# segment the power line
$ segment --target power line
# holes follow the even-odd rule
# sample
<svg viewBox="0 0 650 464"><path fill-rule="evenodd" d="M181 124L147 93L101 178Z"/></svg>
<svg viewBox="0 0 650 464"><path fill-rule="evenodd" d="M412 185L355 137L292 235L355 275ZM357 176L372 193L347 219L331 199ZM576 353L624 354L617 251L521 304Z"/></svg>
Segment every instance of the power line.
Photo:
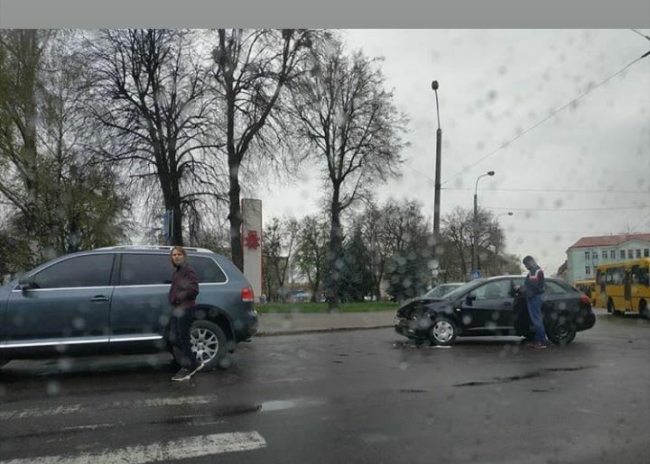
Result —
<svg viewBox="0 0 650 464"><path fill-rule="evenodd" d="M647 222L649 226L650 224L650 215L644 217L633 227L631 229L633 232L637 230L636 229L644 223Z"/></svg>
<svg viewBox="0 0 650 464"><path fill-rule="evenodd" d="M513 188L482 188L481 192L490 191L498 192L500 191L523 192L548 193L558 192L559 193L610 193L633 194L639 194L650 195L650 191L641 191L619 190L607 190L599 189L601 190L592 189L594 190L571 189L533 189L527 188L523 189ZM471 191L475 190L472 188L455 188L446 188L443 190L452 191L456 190Z"/></svg>
<svg viewBox="0 0 650 464"><path fill-rule="evenodd" d="M511 231L506 229L506 232L511 236L532 234L545 235L568 235L573 234L586 236L591 237L600 236L623 235L627 232L613 233L611 231L601 232L594 232L593 230L575 231L551 231L529 230L525 230L515 229Z"/></svg>
<svg viewBox="0 0 650 464"><path fill-rule="evenodd" d="M635 191L629 190L590 189L553 189L515 188L482 188L481 191L489 191L498 192L502 191L507 192L522 192L545 193L587 193L591 194L596 193L607 193L630 194L639 194L650 195L650 191L636 190ZM434 179L405 163L404 166L421 176L434 183ZM468 187L448 187L443 189L446 191L472 191L475 189Z"/></svg>
<svg viewBox="0 0 650 464"><path fill-rule="evenodd" d="M538 211L551 212L572 212L595 211L625 210L634 209L643 209L650 208L650 205L644 205L642 206L631 206L617 207L595 208L582 208L572 209L556 208L552 209L531 207L532 208L522 208L500 207L491 207L487 206L483 207L484 209L493 210L527 211L531 211L534 212Z"/></svg>
<svg viewBox="0 0 650 464"><path fill-rule="evenodd" d="M640 35L650 41L650 36L644 34L635 29L630 29L634 32Z"/></svg>
<svg viewBox="0 0 650 464"><path fill-rule="evenodd" d="M485 160L533 130L552 118L565 109L571 106L584 97L622 73L637 62L650 55L650 51L640 57L634 60L612 75L601 82L589 88L583 93L555 111L548 116L521 133L512 139L478 160L474 163L467 166L450 178L441 183L443 185L457 177L461 174Z"/></svg>

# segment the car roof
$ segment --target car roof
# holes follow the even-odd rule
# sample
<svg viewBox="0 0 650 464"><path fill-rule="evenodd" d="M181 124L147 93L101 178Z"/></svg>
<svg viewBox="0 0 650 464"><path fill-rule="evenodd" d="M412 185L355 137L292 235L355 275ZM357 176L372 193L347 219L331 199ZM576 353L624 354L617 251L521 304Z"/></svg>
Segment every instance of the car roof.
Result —
<svg viewBox="0 0 650 464"><path fill-rule="evenodd" d="M527 274L513 275L505 275L495 276L483 279L475 279L478 280L489 281L505 279L521 278L525 278ZM553 277L546 277L545 275L545 280L557 282L561 282L568 283L561 279Z"/></svg>
<svg viewBox="0 0 650 464"><path fill-rule="evenodd" d="M98 248L90 251L162 251L171 252L173 246L149 245L121 245L117 246L114 246ZM188 252L209 253L214 254L213 251L206 248L194 247L188 247L184 246L183 249Z"/></svg>

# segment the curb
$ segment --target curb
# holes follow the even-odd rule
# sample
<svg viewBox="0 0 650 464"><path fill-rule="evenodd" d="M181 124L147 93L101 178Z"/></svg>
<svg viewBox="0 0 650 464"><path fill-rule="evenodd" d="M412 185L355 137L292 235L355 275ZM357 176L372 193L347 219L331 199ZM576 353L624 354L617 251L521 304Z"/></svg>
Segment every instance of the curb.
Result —
<svg viewBox="0 0 650 464"><path fill-rule="evenodd" d="M289 335L298 335L314 333L343 332L355 331L370 330L393 328L395 325L379 325L381 326L361 327L347 327L335 328L305 329L278 331L267 332L261 331L254 335L254 337L286 336Z"/></svg>

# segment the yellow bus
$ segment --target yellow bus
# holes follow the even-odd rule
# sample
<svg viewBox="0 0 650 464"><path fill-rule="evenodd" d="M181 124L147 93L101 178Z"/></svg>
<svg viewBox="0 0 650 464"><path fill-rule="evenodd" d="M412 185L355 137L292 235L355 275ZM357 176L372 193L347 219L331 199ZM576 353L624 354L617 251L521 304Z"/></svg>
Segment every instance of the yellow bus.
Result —
<svg viewBox="0 0 650 464"><path fill-rule="evenodd" d="M583 293L589 298L591 302L593 307L597 307L597 300L596 281L593 279L589 280L583 280L574 282L573 286L575 287ZM604 307L603 305L599 307Z"/></svg>
<svg viewBox="0 0 650 464"><path fill-rule="evenodd" d="M615 314L635 313L650 319L650 258L639 259L616 263L610 263L597 266L596 279L600 301L604 302L609 312Z"/></svg>

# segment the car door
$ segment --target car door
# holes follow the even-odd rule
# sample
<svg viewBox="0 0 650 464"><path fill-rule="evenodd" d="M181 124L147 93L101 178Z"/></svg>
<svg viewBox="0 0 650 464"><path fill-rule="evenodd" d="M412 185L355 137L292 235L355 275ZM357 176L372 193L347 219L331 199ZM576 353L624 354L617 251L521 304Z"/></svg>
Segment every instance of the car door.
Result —
<svg viewBox="0 0 650 464"><path fill-rule="evenodd" d="M513 298L511 292L511 283L510 279L501 279L487 282L480 286L475 288L462 303L461 311L463 324L468 330L475 331L482 331L486 330L491 331L512 327L513 311Z"/></svg>
<svg viewBox="0 0 650 464"><path fill-rule="evenodd" d="M5 348L25 347L43 347L63 345L105 344L108 340L108 331L109 309L113 288L110 283L114 255L109 253L78 255L68 257L41 268L28 276L33 287L22 291L19 286L12 290L6 307Z"/></svg>
<svg viewBox="0 0 650 464"><path fill-rule="evenodd" d="M173 271L169 255L165 254L143 253L122 253L120 258L119 271L119 276L116 282L110 313L110 322L111 328L110 343L152 341L161 340L171 313L171 308L167 299Z"/></svg>

